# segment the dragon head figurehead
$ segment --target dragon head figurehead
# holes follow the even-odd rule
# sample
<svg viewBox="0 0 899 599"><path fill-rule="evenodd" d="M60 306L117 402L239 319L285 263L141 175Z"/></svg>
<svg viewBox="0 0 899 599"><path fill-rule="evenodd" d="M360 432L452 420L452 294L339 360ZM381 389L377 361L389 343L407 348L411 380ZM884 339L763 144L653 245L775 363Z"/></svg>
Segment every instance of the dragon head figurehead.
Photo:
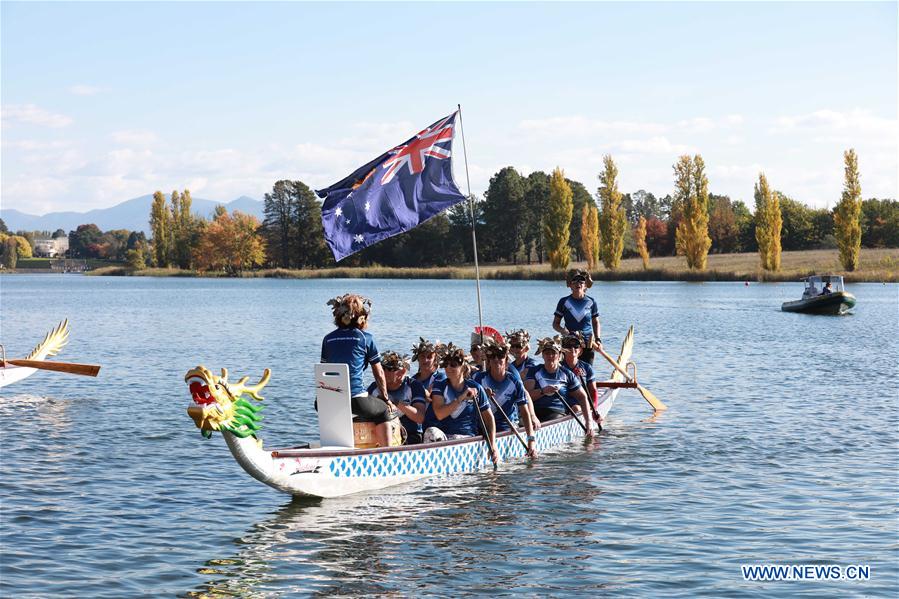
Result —
<svg viewBox="0 0 899 599"><path fill-rule="evenodd" d="M219 377L201 365L187 372L185 380L189 387L193 402L187 409L188 414L205 437L211 437L213 431L227 431L241 438L253 435L262 427L260 423L262 406L251 402L242 397L245 393L254 399L260 401L264 399L259 393L269 380L271 372L266 368L261 379L256 385L247 385L248 377L244 377L235 383L228 383L228 371L223 368Z"/></svg>

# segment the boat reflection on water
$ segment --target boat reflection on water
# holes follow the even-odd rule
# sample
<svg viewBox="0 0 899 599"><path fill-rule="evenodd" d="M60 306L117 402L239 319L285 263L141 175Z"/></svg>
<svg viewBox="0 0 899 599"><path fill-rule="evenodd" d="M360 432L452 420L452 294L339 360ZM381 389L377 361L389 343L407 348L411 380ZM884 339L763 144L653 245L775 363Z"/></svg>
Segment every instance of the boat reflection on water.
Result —
<svg viewBox="0 0 899 599"><path fill-rule="evenodd" d="M523 464L494 472L430 479L379 492L334 499L295 498L236 540L234 553L210 559L196 571L207 580L186 597L264 597L298 593L318 596L376 594L405 595L433 590L437 582L446 594L516 587L525 575L533 575L533 561L539 561L543 542L575 548L591 536L585 514L571 514L561 520L545 517L549 500L589 505L601 494L585 475L563 470L571 456L546 456L537 468L551 467L559 471L559 477L533 484L535 467ZM526 557L515 559L508 552L528 552ZM595 459L595 455L582 454L584 459ZM490 574L477 576L482 569Z"/></svg>

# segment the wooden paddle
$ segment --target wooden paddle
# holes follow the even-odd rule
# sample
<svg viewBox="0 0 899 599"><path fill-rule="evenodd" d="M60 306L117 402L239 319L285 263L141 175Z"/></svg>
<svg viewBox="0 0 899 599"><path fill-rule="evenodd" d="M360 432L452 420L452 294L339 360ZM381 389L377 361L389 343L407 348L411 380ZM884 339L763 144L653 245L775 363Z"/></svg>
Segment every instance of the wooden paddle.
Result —
<svg viewBox="0 0 899 599"><path fill-rule="evenodd" d="M54 371L96 377L101 367L97 365L35 360L16 359L6 360L6 363L17 366L37 369Z"/></svg>
<svg viewBox="0 0 899 599"><path fill-rule="evenodd" d="M628 382L634 384L645 400L657 411L666 410L667 406L652 394L648 389L637 383L637 381L631 378L626 370L622 368L614 358L608 354L598 344L593 347L597 351L608 361L612 364L615 369L623 375Z"/></svg>
<svg viewBox="0 0 899 599"><path fill-rule="evenodd" d="M475 397L469 400L473 405L474 410L477 412L480 422L482 430L482 437L486 446L488 451L488 455L493 463L495 470L498 466L498 450L495 461L492 455L486 427L486 423L477 402L477 397L475 394ZM468 387L469 390L474 388Z"/></svg>
<svg viewBox="0 0 899 599"><path fill-rule="evenodd" d="M529 449L527 443L521 435L514 424L505 412L502 407L490 393L486 393L489 399L496 407L499 412L508 424L510 428L519 441L524 447L526 455L528 455L530 450Z"/></svg>
<svg viewBox="0 0 899 599"><path fill-rule="evenodd" d="M569 411L573 417L581 427L587 435L593 434L588 429L585 423L580 420L577 415L574 411L571 406L566 400L560 393L560 392L556 390L555 395L559 398Z"/></svg>

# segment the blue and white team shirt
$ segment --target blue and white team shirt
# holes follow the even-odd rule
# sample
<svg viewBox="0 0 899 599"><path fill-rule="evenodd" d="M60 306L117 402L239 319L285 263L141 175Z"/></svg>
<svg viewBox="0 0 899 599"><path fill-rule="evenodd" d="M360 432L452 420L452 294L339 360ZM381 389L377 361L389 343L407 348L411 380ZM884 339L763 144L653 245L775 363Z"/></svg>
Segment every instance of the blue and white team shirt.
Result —
<svg viewBox="0 0 899 599"><path fill-rule="evenodd" d="M561 366L553 373L548 372L543 364L530 370L527 375L527 380L532 380L536 382L535 388L539 390L547 386L554 386L559 387L559 394L563 396L568 403L572 405L571 393L575 392L583 386L572 371ZM556 395L542 395L533 401L535 408L542 408L554 410L561 413L567 412L565 405Z"/></svg>
<svg viewBox="0 0 899 599"><path fill-rule="evenodd" d="M415 404L428 405L425 395L425 390L419 382L410 377L406 376L399 387L395 391L388 390L389 400L396 405L403 404L409 406ZM409 435L422 432L422 426L412 420L404 414L402 414L400 420ZM376 397L380 397L380 392L377 387L377 383L372 383L368 388L368 394Z"/></svg>
<svg viewBox="0 0 899 599"><path fill-rule="evenodd" d="M510 372L506 372L502 380L496 381L487 371L476 375L473 379L484 387L485 391L492 390L496 404L490 403L495 417L497 433L511 429L505 418L498 416L497 403L513 423L517 423L519 415L519 406L525 406L527 402L526 392L520 378Z"/></svg>
<svg viewBox="0 0 899 599"><path fill-rule="evenodd" d="M322 343L321 356L321 363L343 363L348 365L350 378L351 396L357 396L365 393L362 374L368 365L380 362L379 352L371 334L355 328L338 328L325 336Z"/></svg>
<svg viewBox="0 0 899 599"><path fill-rule="evenodd" d="M510 361L510 367L514 369L519 373L520 377L523 381L531 368L541 365L534 358L530 356L526 356L520 365L516 365L514 361Z"/></svg>
<svg viewBox="0 0 899 599"><path fill-rule="evenodd" d="M421 384L426 391L430 392L433 390L433 386L438 382L446 379L445 374L439 370L435 370L428 378L422 381L418 379L416 374L415 380Z"/></svg>
<svg viewBox="0 0 899 599"><path fill-rule="evenodd" d="M593 317L598 317L598 309L596 301L591 296L586 296L582 299L578 300L569 295L560 299L557 305L554 315L563 318L566 329L573 333L580 331L588 342L592 341L593 333L592 321Z"/></svg>
<svg viewBox="0 0 899 599"><path fill-rule="evenodd" d="M595 372L593 366L587 362L580 360L577 363L574 368L569 367L563 360L560 367L566 368L572 371L585 388L585 392L587 391L586 386L588 384L595 381ZM587 397L592 402L596 399L593 397Z"/></svg>
<svg viewBox="0 0 899 599"><path fill-rule="evenodd" d="M480 419L475 409L483 411L489 409L489 401L482 386L471 379L464 379L463 388L457 392L447 380L436 383L432 391L431 403L440 401L444 406L452 403L469 388L476 389L476 404L466 401L462 402L452 413L442 420L438 420L436 426L447 435L459 435L474 436L479 434L480 426Z"/></svg>

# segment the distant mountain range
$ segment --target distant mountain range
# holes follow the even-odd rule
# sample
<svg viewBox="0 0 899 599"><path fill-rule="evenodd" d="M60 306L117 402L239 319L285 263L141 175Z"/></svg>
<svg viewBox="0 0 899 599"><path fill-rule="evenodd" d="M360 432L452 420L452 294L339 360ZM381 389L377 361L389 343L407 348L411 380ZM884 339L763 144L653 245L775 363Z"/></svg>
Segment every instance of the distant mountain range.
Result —
<svg viewBox="0 0 899 599"><path fill-rule="evenodd" d="M150 236L149 221L153 195L146 195L125 201L109 208L92 210L85 212L54 212L39 216L29 214L13 209L0 209L0 216L10 231L55 231L60 228L68 232L74 230L81 224L95 224L103 231L114 229L126 229L134 231L143 231ZM262 222L263 218L263 202L246 196L242 196L227 203L193 197L191 205L192 212L204 218L210 218L216 206L222 205L230 212L236 210L255 216Z"/></svg>

